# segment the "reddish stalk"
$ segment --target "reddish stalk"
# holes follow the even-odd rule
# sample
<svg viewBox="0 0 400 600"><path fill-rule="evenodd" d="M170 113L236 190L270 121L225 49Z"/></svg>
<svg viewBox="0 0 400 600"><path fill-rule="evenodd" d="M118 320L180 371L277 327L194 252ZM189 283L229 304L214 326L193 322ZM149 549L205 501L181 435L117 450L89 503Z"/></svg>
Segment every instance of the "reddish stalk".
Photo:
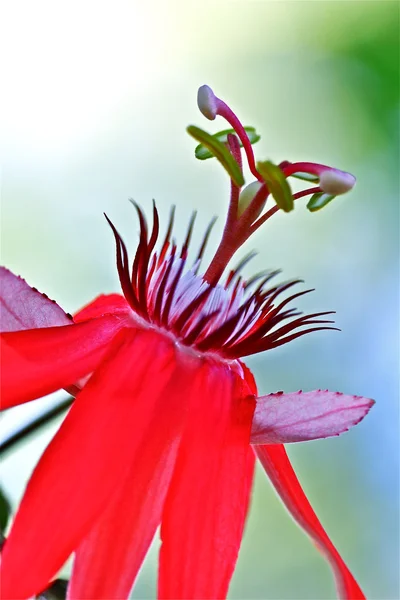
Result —
<svg viewBox="0 0 400 600"><path fill-rule="evenodd" d="M225 102L216 97L217 105L217 114L223 117L231 126L236 132L242 144L245 151L249 167L252 173L259 181L263 183L263 180L256 168L254 156L251 143L243 126L237 117Z"/></svg>

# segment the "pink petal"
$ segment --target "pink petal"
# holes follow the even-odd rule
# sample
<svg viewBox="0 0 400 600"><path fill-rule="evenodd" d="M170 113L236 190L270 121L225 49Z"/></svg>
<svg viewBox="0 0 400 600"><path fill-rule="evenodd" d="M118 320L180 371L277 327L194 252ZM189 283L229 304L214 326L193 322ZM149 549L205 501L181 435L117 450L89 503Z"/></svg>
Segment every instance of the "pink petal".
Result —
<svg viewBox="0 0 400 600"><path fill-rule="evenodd" d="M366 598L346 565L324 530L303 491L289 460L283 445L265 445L253 447L273 485L292 516L295 520L313 540L322 554L326 557L332 568L334 573L339 597L348 600L360 600Z"/></svg>
<svg viewBox="0 0 400 600"><path fill-rule="evenodd" d="M125 298L118 294L110 294L106 295L101 295L98 297L75 314L73 319L75 323L95 318L109 314L120 315L120 316L133 314L133 312Z"/></svg>
<svg viewBox="0 0 400 600"><path fill-rule="evenodd" d="M257 398L257 403L253 421L251 440L251 444L277 444L310 440L338 435L346 431L364 418L375 402L364 397L347 395L337 392L317 390L310 392L298 392L285 394L280 392Z"/></svg>
<svg viewBox="0 0 400 600"><path fill-rule="evenodd" d="M162 519L158 596L163 599L224 598L236 563L248 507L254 464L249 445L251 421L254 409L254 396L248 396L248 389L242 391L242 383L237 376L224 365L205 361L194 382L187 425L182 440Z"/></svg>
<svg viewBox="0 0 400 600"><path fill-rule="evenodd" d="M1 404L3 409L35 399L72 384L80 378L92 372L102 358L109 342L126 323L118 317L107 316L78 324L4 333L0 335L2 367L1 390Z"/></svg>
<svg viewBox="0 0 400 600"><path fill-rule="evenodd" d="M168 417L167 426L174 420L167 415L169 405L165 391L175 373L176 358L174 345L158 333L125 329L115 339L106 358L77 398L61 427L44 453L30 480L3 551L2 566L2 594L7 600L25 599L40 592L63 564L73 550L79 545L107 508L111 505L130 474L133 460L140 470L142 456L151 458L153 465L161 461L156 443L154 457L150 451L152 429L161 432L160 411ZM180 430L173 425L163 433L164 444L174 443L175 435ZM103 578L103 572L90 573L92 577ZM151 459L145 466L149 477ZM173 402L173 414L177 414L177 406ZM110 555L114 549L107 547Z"/></svg>
<svg viewBox="0 0 400 600"><path fill-rule="evenodd" d="M157 404L154 410L154 419L147 434L142 439L140 449L131 463L127 477L92 530L78 547L68 594L69 599L87 599L106 600L127 598L148 548L160 523L165 500L175 463L178 446L187 410L188 401L192 393L193 369L198 367L197 360L193 363L185 356L172 357L166 374L159 376L162 367L156 355L160 350L151 346L142 348L145 355L155 351L155 356L146 373L138 373L135 367L136 376L141 378L143 386L150 398L146 398L146 402L155 403L154 386L159 377L164 380L169 373L170 378L157 399ZM135 432L144 426L135 421ZM134 399L135 405L141 399L136 395ZM146 337L141 343L149 344Z"/></svg>
<svg viewBox="0 0 400 600"><path fill-rule="evenodd" d="M57 304L56 302L51 300L45 295L32 288L21 278L15 275L10 271L4 267L0 267L0 332L7 332L37 328L51 327L70 324L72 320Z"/></svg>

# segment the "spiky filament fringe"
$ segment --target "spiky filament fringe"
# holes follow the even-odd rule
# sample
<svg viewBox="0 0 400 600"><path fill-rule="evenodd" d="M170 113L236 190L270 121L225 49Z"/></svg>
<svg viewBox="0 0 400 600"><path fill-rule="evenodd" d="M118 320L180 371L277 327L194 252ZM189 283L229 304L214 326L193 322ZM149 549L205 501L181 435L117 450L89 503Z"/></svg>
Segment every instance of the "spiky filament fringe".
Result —
<svg viewBox="0 0 400 600"><path fill-rule="evenodd" d="M313 331L332 329L333 321L320 318L333 312L322 312L305 315L293 308L284 310L287 304L312 290L306 290L292 294L276 304L279 296L302 280L291 281L271 287L266 286L279 272L263 273L245 281L239 273L255 253L248 255L228 274L224 285L211 285L197 275L215 219L210 224L205 233L194 263L188 267L188 252L197 213L192 214L184 243L179 250L172 238L174 218L174 207L171 212L166 235L159 251L155 249L159 234L159 214L153 202L153 227L150 235L145 215L137 204L133 203L138 214L140 229L139 241L131 271L129 267L128 253L124 242L111 221L106 217L115 237L117 267L123 293L134 312L146 321L171 333L183 344L204 352L214 352L226 358L233 359L250 355L276 347Z"/></svg>

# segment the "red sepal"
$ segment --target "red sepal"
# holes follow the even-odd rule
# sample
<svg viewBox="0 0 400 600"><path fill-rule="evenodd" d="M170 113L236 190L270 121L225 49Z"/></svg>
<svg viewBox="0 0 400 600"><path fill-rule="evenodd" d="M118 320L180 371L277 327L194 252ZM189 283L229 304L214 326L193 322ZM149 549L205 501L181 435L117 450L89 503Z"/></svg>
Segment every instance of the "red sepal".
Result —
<svg viewBox="0 0 400 600"><path fill-rule="evenodd" d="M66 388L82 377L92 372L103 357L109 343L125 323L122 318L107 316L78 324L4 333L0 335L2 368L1 389L1 408L5 409L43 396L62 388Z"/></svg>
<svg viewBox="0 0 400 600"><path fill-rule="evenodd" d="M338 552L327 535L306 496L292 467L283 445L266 445L262 446L254 446L254 450L281 499L294 519L314 541L318 548L330 563L334 573L339 597L345 600L363 600L365 596Z"/></svg>
<svg viewBox="0 0 400 600"><path fill-rule="evenodd" d="M73 571L69 587L69 599L121 600L128 597L141 564L157 528L160 524L162 511L175 463L176 456L189 401L192 393L193 371L199 362L180 352L171 355L170 362L166 367L161 364L159 354L165 342L160 335L160 348L154 348L155 354L145 373L136 366L131 378L140 380L148 397L147 402L154 406L154 418L147 431L140 421L135 422L131 432L133 436L144 433L140 448L130 465L125 481L87 537L82 541L76 553ZM141 346L138 351L146 354L152 350L144 347L148 337L144 336L135 342ZM154 388L158 379L164 382L164 387L157 398ZM133 404L140 402L141 398L136 395L131 399ZM120 460L128 460L125 456Z"/></svg>
<svg viewBox="0 0 400 600"><path fill-rule="evenodd" d="M89 533L126 484L133 464L140 468L142 456L148 459L146 474L147 479L151 469L160 459L158 454L152 455L153 431L160 431L160 420L168 409L167 385L171 386L176 364L174 344L155 332L124 329L115 339L106 358L77 397L61 427L45 451L30 480L3 551L1 580L3 598L23 600L42 591L60 568L71 553ZM172 445L179 430L172 427L163 434L165 444L169 440ZM174 415L178 409L174 403ZM96 576L103 577L103 571Z"/></svg>
<svg viewBox="0 0 400 600"><path fill-rule="evenodd" d="M192 392L188 421L180 446L175 470L168 494L162 519L158 597L164 599L225 598L237 559L248 507L254 463L249 446L250 427L254 409L254 397L243 393L241 380L222 364L206 362L197 374Z"/></svg>
<svg viewBox="0 0 400 600"><path fill-rule="evenodd" d="M118 294L102 294L84 307L74 315L73 320L76 323L110 314L122 316L125 315L132 315L133 313L128 303L122 295Z"/></svg>

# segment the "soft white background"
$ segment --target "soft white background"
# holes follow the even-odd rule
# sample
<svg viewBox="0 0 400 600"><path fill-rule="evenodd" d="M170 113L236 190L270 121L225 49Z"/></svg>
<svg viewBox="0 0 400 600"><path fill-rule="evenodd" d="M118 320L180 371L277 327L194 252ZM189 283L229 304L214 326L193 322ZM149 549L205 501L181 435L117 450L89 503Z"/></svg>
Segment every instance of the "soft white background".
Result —
<svg viewBox="0 0 400 600"><path fill-rule="evenodd" d="M300 202L292 214L276 216L244 249L258 248L259 254L248 268L249 275L263 268L283 268L283 278L303 277L317 291L300 304L305 311L336 309L341 333L320 333L247 361L257 376L260 393L322 387L374 397L378 402L367 420L347 435L337 439L289 448L306 490L327 529L371 598L398 598L398 184L395 168L398 156L396 106L379 102L392 75L368 58L365 48L379 56L399 14L396 2L275 2L239 1L159 2L4 2L1 15L2 151L1 212L2 262L72 312L102 292L118 290L113 239L102 213L107 212L134 251L138 226L128 198L132 197L148 210L154 197L164 218L173 202L177 204L176 235L181 237L192 209L199 211L196 241L214 213L220 217L211 243L216 245L228 199L228 179L214 161L197 162L193 155L194 143L184 130L190 122L213 131L224 128L224 122L208 124L196 109L196 87L206 82L235 109L246 124L255 125L263 137L255 148L258 157L279 160L315 159L355 173L359 179L356 191L317 214L309 214ZM327 567L307 539L291 521L260 472L238 567L231 588L231 598L331 598L335 591ZM39 455L55 429L55 425L2 462L3 480L7 493L16 502ZM156 572L156 548L139 581L135 597L154 596Z"/></svg>

